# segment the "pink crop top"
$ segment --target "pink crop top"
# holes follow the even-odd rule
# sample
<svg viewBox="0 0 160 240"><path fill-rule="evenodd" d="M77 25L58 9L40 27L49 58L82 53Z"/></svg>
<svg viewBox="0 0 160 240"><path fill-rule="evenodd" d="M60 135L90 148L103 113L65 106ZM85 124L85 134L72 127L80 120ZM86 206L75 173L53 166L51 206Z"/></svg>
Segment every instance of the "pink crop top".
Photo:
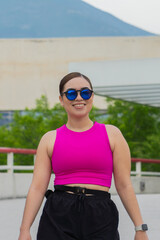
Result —
<svg viewBox="0 0 160 240"><path fill-rule="evenodd" d="M102 186L110 187L112 178L113 164L112 152L110 146L109 140L106 129L105 124L94 122L94 125L89 129L85 131L81 132L76 132L69 129L64 125L57 129L57 133L52 156L52 165L53 171L55 175L54 185L61 185L77 183L101 185Z"/></svg>

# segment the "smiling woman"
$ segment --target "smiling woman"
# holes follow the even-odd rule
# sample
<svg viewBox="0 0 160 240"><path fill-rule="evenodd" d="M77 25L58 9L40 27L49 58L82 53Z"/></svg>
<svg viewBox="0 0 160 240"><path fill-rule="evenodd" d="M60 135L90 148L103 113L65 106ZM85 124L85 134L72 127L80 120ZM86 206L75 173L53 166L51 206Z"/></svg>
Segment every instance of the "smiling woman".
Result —
<svg viewBox="0 0 160 240"><path fill-rule="evenodd" d="M81 131L85 130L81 127L85 125L90 125L87 127L89 127L93 124L91 120L89 118L89 113L92 107L94 94L92 85L89 79L85 76L79 73L75 72L69 74L62 79L59 90L60 92L59 101L60 99L61 104L65 109L68 115L68 119L67 126L73 128L72 130L76 130L78 126L80 131ZM77 126L77 122L78 120L78 124Z"/></svg>
<svg viewBox="0 0 160 240"><path fill-rule="evenodd" d="M67 113L68 118L67 123L60 127L45 134L40 141L37 151L33 179L27 197L20 233L19 240L31 240L30 228L41 205L44 195L47 198L39 224L37 235L37 240L71 240L75 239L80 240L90 240L94 239L109 240L119 240L118 224L119 222L119 214L116 205L111 199L109 191L111 185L113 172L116 189L125 207L135 226L136 233L135 240L148 240L146 233L147 227L143 222L130 178L130 173L131 161L129 148L123 136L118 128L114 126L91 121L89 114L93 105L94 93L91 82L87 77L80 73L75 72L67 75L61 80L59 87L59 99L61 104ZM52 170L55 174L54 185L55 191L47 190Z"/></svg>

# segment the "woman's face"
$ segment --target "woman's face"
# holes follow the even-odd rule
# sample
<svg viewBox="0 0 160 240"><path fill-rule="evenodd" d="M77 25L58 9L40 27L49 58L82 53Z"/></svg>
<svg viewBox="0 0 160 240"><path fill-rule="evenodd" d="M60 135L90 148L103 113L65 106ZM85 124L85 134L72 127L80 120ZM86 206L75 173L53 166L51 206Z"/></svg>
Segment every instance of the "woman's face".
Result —
<svg viewBox="0 0 160 240"><path fill-rule="evenodd" d="M76 99L72 101L68 100L64 93L62 97L60 95L59 97L61 104L65 109L68 115L72 117L82 117L88 115L91 109L92 109L94 93L92 93L91 99L85 100L80 96L80 92L78 92L78 95ZM82 77L77 77L68 81L64 86L63 92L67 91L69 88L73 88L74 89L79 90L82 88L86 87L92 90L90 85L89 82Z"/></svg>

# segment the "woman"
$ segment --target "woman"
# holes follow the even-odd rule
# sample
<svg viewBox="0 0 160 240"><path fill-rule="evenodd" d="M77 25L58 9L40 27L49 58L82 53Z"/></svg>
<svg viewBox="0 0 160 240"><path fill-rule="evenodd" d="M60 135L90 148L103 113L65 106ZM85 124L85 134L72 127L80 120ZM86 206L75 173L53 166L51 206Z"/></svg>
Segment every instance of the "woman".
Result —
<svg viewBox="0 0 160 240"><path fill-rule="evenodd" d="M116 206L110 198L109 189L111 185L112 171L114 176L115 184L118 193L128 213L136 228L135 235L135 240L147 240L148 238L145 231L147 226L143 222L130 178L130 173L131 161L129 148L123 136L118 128L112 125L107 125L96 122L92 122L89 117L93 102L94 94L91 82L87 77L79 73L75 72L67 75L61 80L59 88L60 92L59 100L67 113L68 119L66 124L55 130L46 133L42 138L38 147L34 170L33 179L28 193L22 222L20 230L19 240L31 240L30 229L45 195L47 198L40 221L37 236L37 240L71 240L75 239L94 240L98 239L105 240L120 240L118 230L118 212ZM54 191L48 190L46 193L50 178L52 169L55 174Z"/></svg>

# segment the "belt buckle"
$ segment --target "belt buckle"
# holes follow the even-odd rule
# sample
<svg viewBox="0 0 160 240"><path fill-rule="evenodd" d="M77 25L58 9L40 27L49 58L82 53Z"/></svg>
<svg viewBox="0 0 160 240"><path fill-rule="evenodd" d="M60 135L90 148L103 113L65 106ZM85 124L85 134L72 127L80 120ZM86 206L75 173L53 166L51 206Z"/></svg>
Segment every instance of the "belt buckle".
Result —
<svg viewBox="0 0 160 240"><path fill-rule="evenodd" d="M85 188L79 187L77 187L77 191L75 192L79 193L83 193L84 195L85 191Z"/></svg>

